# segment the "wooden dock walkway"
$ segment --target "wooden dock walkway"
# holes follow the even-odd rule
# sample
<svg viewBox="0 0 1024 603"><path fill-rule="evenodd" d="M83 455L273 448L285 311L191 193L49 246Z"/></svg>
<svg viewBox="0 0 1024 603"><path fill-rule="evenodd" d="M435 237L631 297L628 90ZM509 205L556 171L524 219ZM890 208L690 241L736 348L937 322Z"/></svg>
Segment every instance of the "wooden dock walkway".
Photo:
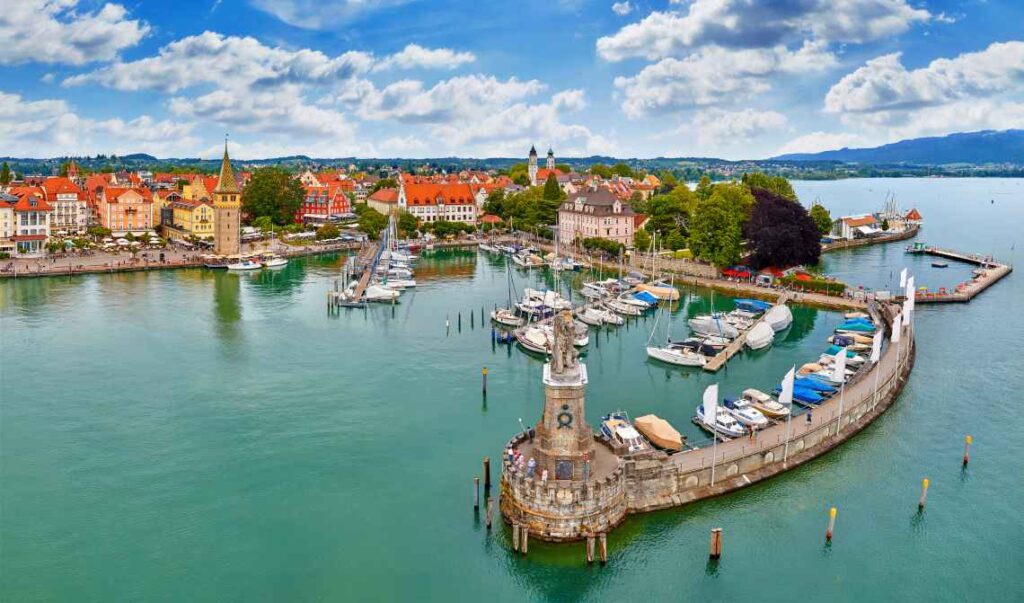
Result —
<svg viewBox="0 0 1024 603"><path fill-rule="evenodd" d="M753 325L748 329L743 331L720 352L708 361L703 367L705 371L714 373L721 369L728 361L742 350L746 341L748 333L757 325L765 320L766 313L763 313ZM777 304L785 304L788 300L788 296L782 293L777 299Z"/></svg>
<svg viewBox="0 0 1024 603"><path fill-rule="evenodd" d="M367 246L360 250L358 261L362 267L362 273L354 291L353 300L362 300L366 289L372 276L376 266L375 260L380 250L380 243L376 242Z"/></svg>
<svg viewBox="0 0 1024 603"><path fill-rule="evenodd" d="M1012 266L997 261L990 255L970 254L954 250L930 246L925 246L912 252L934 256L970 264L980 266L980 273L967 283L962 283L951 291L947 291L943 288L936 292L928 291L915 291L915 299L916 303L966 303L997 282L1012 273Z"/></svg>

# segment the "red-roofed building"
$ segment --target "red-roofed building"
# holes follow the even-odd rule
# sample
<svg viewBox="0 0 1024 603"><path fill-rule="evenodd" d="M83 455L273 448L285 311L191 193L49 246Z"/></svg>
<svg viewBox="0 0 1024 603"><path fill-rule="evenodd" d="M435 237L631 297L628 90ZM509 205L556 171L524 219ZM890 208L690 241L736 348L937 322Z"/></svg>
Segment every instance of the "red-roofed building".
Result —
<svg viewBox="0 0 1024 603"><path fill-rule="evenodd" d="M127 233L139 234L152 231L154 227L154 219L153 200L150 190L143 188L133 188L109 187L104 188L98 200L97 208L100 225L112 231L113 236L123 236Z"/></svg>
<svg viewBox="0 0 1024 603"><path fill-rule="evenodd" d="M478 219L481 223L494 225L499 224L503 221L501 219L499 216L491 214L484 214Z"/></svg>
<svg viewBox="0 0 1024 603"><path fill-rule="evenodd" d="M15 233L16 223L14 211L14 206L18 200L16 196L6 193L0 192L0 252L12 254L16 251L15 244L12 238Z"/></svg>
<svg viewBox="0 0 1024 603"><path fill-rule="evenodd" d="M338 218L351 213L351 203L345 192L345 188L337 181L321 185L305 185L306 194L300 207L295 216L296 223L301 223L305 221L325 221L333 217Z"/></svg>
<svg viewBox="0 0 1024 603"><path fill-rule="evenodd" d="M923 218L916 208L912 208L906 215L905 218L906 222L910 223L919 224L923 222Z"/></svg>
<svg viewBox="0 0 1024 603"><path fill-rule="evenodd" d="M398 200L399 208L410 212L421 222L451 221L476 224L478 211L475 196L467 183L438 183L420 182L414 177L403 175L400 181Z"/></svg>
<svg viewBox="0 0 1024 603"><path fill-rule="evenodd" d="M41 186L46 201L53 209L50 222L51 229L59 234L63 232L69 234L83 233L88 226L89 211L87 206L85 192L68 177L53 177L44 181Z"/></svg>
<svg viewBox="0 0 1024 603"><path fill-rule="evenodd" d="M394 211L397 206L398 198L398 190L393 188L381 188L376 191L367 197L366 202L369 207L382 214L387 215Z"/></svg>
<svg viewBox="0 0 1024 603"><path fill-rule="evenodd" d="M36 255L43 252L47 240L50 236L50 215L52 208L41 196L34 194L27 194L20 197L13 207L15 225L15 232L11 239L15 244L18 254Z"/></svg>

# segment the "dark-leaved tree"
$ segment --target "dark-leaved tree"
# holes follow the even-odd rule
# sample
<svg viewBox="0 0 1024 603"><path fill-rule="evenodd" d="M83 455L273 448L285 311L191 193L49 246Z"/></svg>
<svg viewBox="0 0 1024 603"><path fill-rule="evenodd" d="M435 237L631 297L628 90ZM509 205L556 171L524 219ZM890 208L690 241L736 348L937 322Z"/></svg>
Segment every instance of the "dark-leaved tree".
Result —
<svg viewBox="0 0 1024 603"><path fill-rule="evenodd" d="M751 216L745 228L752 262L756 268L768 266L786 267L798 265L812 265L818 263L821 251L820 234L817 226L804 207L778 194L762 188L754 188L752 191L755 201Z"/></svg>

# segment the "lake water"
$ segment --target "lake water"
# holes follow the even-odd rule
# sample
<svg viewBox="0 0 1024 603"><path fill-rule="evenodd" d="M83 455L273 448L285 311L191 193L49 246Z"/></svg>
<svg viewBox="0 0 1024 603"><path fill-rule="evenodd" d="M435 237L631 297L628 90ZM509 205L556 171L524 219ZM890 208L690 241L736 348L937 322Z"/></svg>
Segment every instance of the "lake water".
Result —
<svg viewBox="0 0 1024 603"><path fill-rule="evenodd" d="M873 425L835 452L766 483L721 498L631 519L609 536L609 566L585 566L583 546L531 543L529 558L515 556L500 522L489 536L472 508L472 480L486 454L497 459L508 436L540 415L541 361L492 342L490 328L480 328L480 310L506 301L505 261L469 252L442 252L421 261L416 274L421 286L398 305L327 316L325 297L344 260L341 256L295 260L283 271L243 275L192 270L0 282L0 601L222 600L558 600L784 600L1011 600L1024 598L1024 523L1020 518L1024 469L1023 364L1015 353L1024 337L1019 311L1024 292L1019 275L1012 275L969 304L918 308L918 363L898 403ZM692 439L703 437L689 421L704 386L719 381L724 392L771 388L789 367L817 358L839 315L795 307L795 324L770 350L739 355L718 375L652 364L643 354L655 317L591 334L587 412L591 424L613 409L662 415ZM918 240L1007 258L1024 225L1024 184L1020 180L892 180L795 183L804 203L819 197L835 215L879 209L888 190L927 220ZM826 255L826 270L855 284L883 288L906 265L929 287L952 286L970 272L968 268L931 269L927 259L906 256L900 243ZM714 567L707 563L708 532L724 528L724 557ZM693 290L679 312L692 314L710 307L709 292ZM827 509L840 509L834 542L824 546ZM932 480L927 510L919 516L916 504L922 477ZM962 472L960 460L965 433L975 436L970 467ZM542 283L541 275L515 271L517 286ZM480 395L481 366L489 367L487 399ZM686 329L677 315L671 329L681 337ZM716 294L715 307L731 307L730 299Z"/></svg>

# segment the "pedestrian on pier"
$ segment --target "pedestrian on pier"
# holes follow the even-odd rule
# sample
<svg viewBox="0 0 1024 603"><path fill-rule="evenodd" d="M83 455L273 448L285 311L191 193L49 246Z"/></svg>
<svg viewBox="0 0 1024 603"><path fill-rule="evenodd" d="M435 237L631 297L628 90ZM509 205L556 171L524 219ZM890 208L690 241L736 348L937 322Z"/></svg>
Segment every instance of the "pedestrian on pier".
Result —
<svg viewBox="0 0 1024 603"><path fill-rule="evenodd" d="M535 473L536 463L535 459L531 457L527 464L527 477L532 478Z"/></svg>
<svg viewBox="0 0 1024 603"><path fill-rule="evenodd" d="M809 408L808 411L806 415L806 422L809 426L812 422L812 412Z"/></svg>
<svg viewBox="0 0 1024 603"><path fill-rule="evenodd" d="M541 477L541 481L542 485L546 485L548 478L549 474L547 468L542 471Z"/></svg>

